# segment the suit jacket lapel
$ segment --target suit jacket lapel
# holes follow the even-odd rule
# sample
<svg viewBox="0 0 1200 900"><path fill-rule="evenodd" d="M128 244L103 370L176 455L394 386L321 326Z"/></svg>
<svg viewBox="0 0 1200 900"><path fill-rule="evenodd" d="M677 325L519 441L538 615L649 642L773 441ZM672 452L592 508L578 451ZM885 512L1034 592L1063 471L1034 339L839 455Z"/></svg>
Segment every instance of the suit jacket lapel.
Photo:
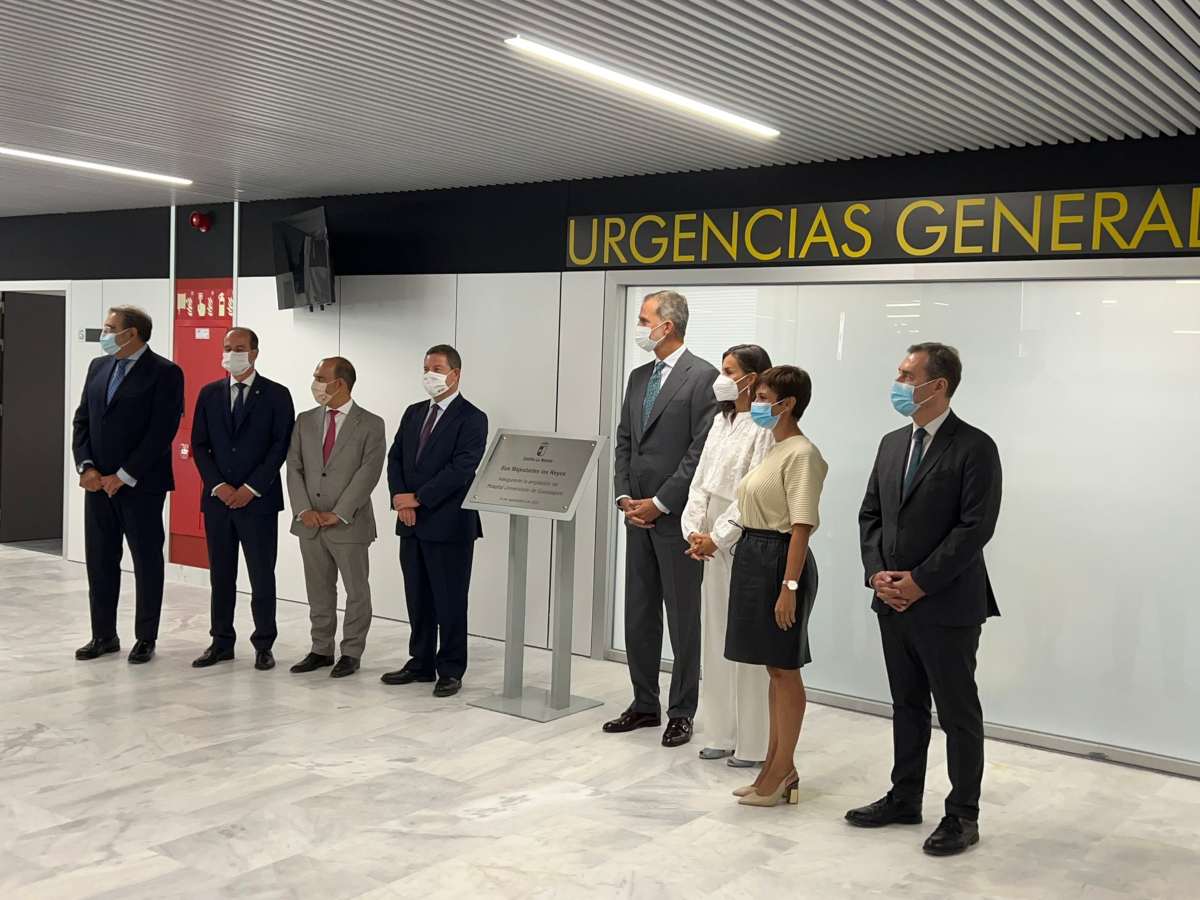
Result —
<svg viewBox="0 0 1200 900"><path fill-rule="evenodd" d="M880 474L881 490L886 490L890 496L892 509L897 509L901 506L903 499L903 481L904 471L907 460L907 452L911 442L912 431L910 427L896 433L896 438L888 448L884 463L884 469Z"/></svg>
<svg viewBox="0 0 1200 900"><path fill-rule="evenodd" d="M361 414L361 408L356 404L346 416L345 420L337 431L335 442L327 465L332 465L342 449L351 439ZM322 432L322 446L324 437Z"/></svg>
<svg viewBox="0 0 1200 900"><path fill-rule="evenodd" d="M631 430L635 443L640 444L644 436L645 431L642 412L652 367L647 365L631 385L630 389L631 395L630 400Z"/></svg>
<svg viewBox="0 0 1200 900"><path fill-rule="evenodd" d="M226 377L224 381L224 388L221 394L220 399L221 403L220 410L227 429L228 434L232 436L235 430L232 413L232 381L230 377Z"/></svg>
<svg viewBox="0 0 1200 900"><path fill-rule="evenodd" d="M241 423L243 425L249 417L252 409L260 396L267 382L261 375L256 375L253 383L247 390L243 399L244 404ZM229 421L231 425L231 433L241 426L234 426L232 415L232 402L226 402L226 408L229 412ZM227 379L227 389L231 388ZM230 401L230 395L225 400Z"/></svg>
<svg viewBox="0 0 1200 900"><path fill-rule="evenodd" d="M147 346L145 353L135 362L128 365L123 378L107 407L111 408L128 392L130 384L144 375L154 354ZM116 365L117 360L113 359L113 365L109 369L110 376ZM109 380L105 379L104 390L106 396Z"/></svg>
<svg viewBox="0 0 1200 900"><path fill-rule="evenodd" d="M952 412L944 422L935 437L929 450L922 459L907 496L902 498L902 504L912 497L925 477L952 443L957 429L957 419Z"/></svg>
<svg viewBox="0 0 1200 900"><path fill-rule="evenodd" d="M685 351L671 370L656 399L644 428L647 432L653 425L674 396L681 388L687 373L691 369L694 358L690 351Z"/></svg>
<svg viewBox="0 0 1200 900"><path fill-rule="evenodd" d="M428 453L432 446L446 430L446 426L460 416L464 405L461 394L451 402L449 406L439 417L429 438L423 453ZM421 422L423 428L424 420Z"/></svg>

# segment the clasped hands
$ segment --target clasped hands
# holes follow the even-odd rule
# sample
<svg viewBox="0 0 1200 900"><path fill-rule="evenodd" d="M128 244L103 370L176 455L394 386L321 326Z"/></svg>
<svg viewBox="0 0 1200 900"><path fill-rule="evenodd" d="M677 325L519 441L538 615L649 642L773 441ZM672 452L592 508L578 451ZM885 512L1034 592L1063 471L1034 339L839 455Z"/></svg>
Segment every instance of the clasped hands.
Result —
<svg viewBox="0 0 1200 900"><path fill-rule="evenodd" d="M245 485L235 489L231 485L223 483L215 488L213 495L232 510L241 509L250 503L255 497L254 493Z"/></svg>
<svg viewBox="0 0 1200 900"><path fill-rule="evenodd" d="M698 561L704 562L712 559L719 549L709 534L694 532L688 536L688 548L685 552L687 556Z"/></svg>
<svg viewBox="0 0 1200 900"><path fill-rule="evenodd" d="M415 493L399 493L393 496L392 501L393 508L398 515L401 522L408 527L414 527L416 523L416 511L421 505Z"/></svg>
<svg viewBox="0 0 1200 900"><path fill-rule="evenodd" d="M624 498L619 502L619 507L624 514L627 523L644 529L652 528L655 520L663 514L652 498L640 499Z"/></svg>
<svg viewBox="0 0 1200 900"><path fill-rule="evenodd" d="M81 474L78 485L89 492L104 491L111 499L125 484L116 474L102 475L95 467L90 467Z"/></svg>
<svg viewBox="0 0 1200 900"><path fill-rule="evenodd" d="M320 512L310 509L300 514L300 520L306 527L313 528L329 527L341 524L339 517L334 512Z"/></svg>
<svg viewBox="0 0 1200 900"><path fill-rule="evenodd" d="M904 612L926 594L913 579L911 571L882 571L871 578L871 585L882 602L897 612Z"/></svg>

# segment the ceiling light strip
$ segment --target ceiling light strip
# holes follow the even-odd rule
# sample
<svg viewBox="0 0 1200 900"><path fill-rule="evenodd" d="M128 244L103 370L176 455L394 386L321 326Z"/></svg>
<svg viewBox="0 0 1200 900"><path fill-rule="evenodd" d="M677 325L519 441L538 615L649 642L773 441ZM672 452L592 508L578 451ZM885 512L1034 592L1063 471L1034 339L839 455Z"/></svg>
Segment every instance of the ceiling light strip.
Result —
<svg viewBox="0 0 1200 900"><path fill-rule="evenodd" d="M0 146L0 156L59 165L107 174L140 179L182 187L190 186L194 183L188 179L82 160L4 147Z"/></svg>
<svg viewBox="0 0 1200 900"><path fill-rule="evenodd" d="M517 36L504 40L506 45L605 83L621 88L682 110L749 133L762 138L775 138L781 134L778 130L695 99L533 41Z"/></svg>

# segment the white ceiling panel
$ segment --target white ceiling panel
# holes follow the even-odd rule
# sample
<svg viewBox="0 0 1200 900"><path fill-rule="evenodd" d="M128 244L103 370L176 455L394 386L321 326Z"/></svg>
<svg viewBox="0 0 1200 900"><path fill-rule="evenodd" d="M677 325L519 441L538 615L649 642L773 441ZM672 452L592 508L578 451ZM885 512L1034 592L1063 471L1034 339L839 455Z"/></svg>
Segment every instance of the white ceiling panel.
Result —
<svg viewBox="0 0 1200 900"><path fill-rule="evenodd" d="M0 215L418 189L714 169L969 149L1194 133L1200 121L1200 0L515 0L418 2L228 0L182 4L140 0L0 0L0 145L188 177L196 184L184 191L0 157ZM774 141L751 137L585 80L511 50L501 42L517 33L769 124L782 132Z"/></svg>

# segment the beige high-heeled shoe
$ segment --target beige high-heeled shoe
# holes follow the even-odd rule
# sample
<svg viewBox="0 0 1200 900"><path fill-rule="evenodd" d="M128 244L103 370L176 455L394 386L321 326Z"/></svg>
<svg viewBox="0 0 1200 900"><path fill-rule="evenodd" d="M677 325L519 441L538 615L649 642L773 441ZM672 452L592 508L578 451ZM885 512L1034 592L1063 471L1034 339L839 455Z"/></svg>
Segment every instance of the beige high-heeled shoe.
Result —
<svg viewBox="0 0 1200 900"><path fill-rule="evenodd" d="M733 796L740 798L748 796L756 792L756 784L752 784L735 789L732 793ZM784 780L789 781L794 780L798 781L798 773L794 768Z"/></svg>
<svg viewBox="0 0 1200 900"><path fill-rule="evenodd" d="M755 791L748 795L741 797L738 802L742 805L761 807L774 807L785 801L790 805L797 805L799 798L799 782L798 777L790 777L783 779L775 791L767 795L762 795Z"/></svg>

